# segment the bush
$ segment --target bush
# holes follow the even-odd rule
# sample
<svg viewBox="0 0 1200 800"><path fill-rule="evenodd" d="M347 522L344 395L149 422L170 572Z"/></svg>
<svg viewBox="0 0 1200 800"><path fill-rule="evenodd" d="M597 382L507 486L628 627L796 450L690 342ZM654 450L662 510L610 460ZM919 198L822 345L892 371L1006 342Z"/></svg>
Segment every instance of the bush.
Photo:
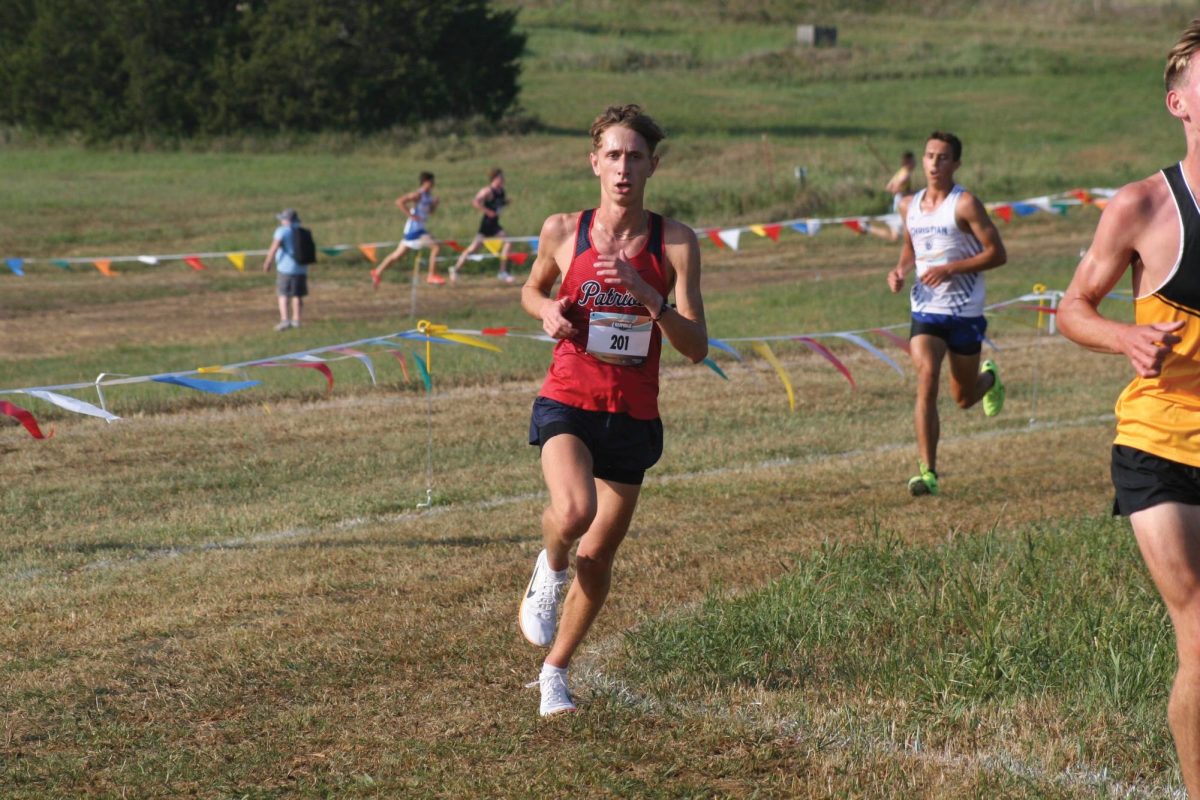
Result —
<svg viewBox="0 0 1200 800"><path fill-rule="evenodd" d="M79 131L96 140L123 135L225 134L247 130L348 131L364 133L431 119L482 116L495 121L515 103L523 36L514 32L516 11L493 11L486 0L349 0L333 5L320 0L195 0L189 3L149 0L10 0L0 5L0 121L40 131Z"/></svg>

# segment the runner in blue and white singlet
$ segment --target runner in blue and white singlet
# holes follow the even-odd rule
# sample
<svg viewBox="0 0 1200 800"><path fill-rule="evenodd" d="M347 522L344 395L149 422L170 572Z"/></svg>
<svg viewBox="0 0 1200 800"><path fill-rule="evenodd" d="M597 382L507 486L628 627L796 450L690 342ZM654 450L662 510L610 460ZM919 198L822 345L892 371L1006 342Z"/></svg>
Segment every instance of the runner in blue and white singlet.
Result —
<svg viewBox="0 0 1200 800"><path fill-rule="evenodd" d="M419 239L423 236L428 235L425 224L434 206L434 197L431 191L421 189L411 211L411 216L407 219L403 233L403 238L408 241Z"/></svg>
<svg viewBox="0 0 1200 800"><path fill-rule="evenodd" d="M937 450L940 428L937 399L943 361L949 364L951 392L959 408L968 409L981 401L987 417L1000 412L1005 392L994 361L979 362L987 325L984 313L985 282L982 272L1005 264L1007 258L1003 243L983 204L953 180L961 162L962 142L950 132L934 131L926 141L922 162L927 187L900 203L904 220L903 243L896 267L888 273L888 287L896 294L903 289L907 272L916 271L910 294L911 314L910 353L918 381L914 414L918 451L918 473L907 481L912 495L938 495Z"/></svg>
<svg viewBox="0 0 1200 800"><path fill-rule="evenodd" d="M980 317L984 314L985 280L981 272L955 274L932 288L919 280L929 268L967 259L982 252L983 247L974 235L959 228L956 216L957 205L964 189L956 183L948 195L934 210L927 212L921 209L927 189L920 190L909 202L906 223L915 255L917 279L910 292L911 308L914 313L949 315L956 317Z"/></svg>

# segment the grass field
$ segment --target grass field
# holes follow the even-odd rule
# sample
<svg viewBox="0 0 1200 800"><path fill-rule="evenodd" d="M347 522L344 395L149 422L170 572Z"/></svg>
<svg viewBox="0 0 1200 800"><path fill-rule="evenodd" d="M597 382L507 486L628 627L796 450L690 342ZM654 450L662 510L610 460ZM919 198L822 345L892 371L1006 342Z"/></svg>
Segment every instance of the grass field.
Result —
<svg viewBox="0 0 1200 800"><path fill-rule="evenodd" d="M542 656L516 632L516 605L536 552L544 489L534 450L524 444L529 408L550 354L544 343L509 338L502 354L437 348L432 398L381 354L374 388L357 360L335 364L332 395L309 370L273 370L255 390L219 400L173 387L112 387L105 396L122 421L111 426L21 398L56 435L42 442L0 421L0 795L7 797L873 797L1155 798L1180 791L1164 713L1174 658L1170 628L1123 521L1108 517L1112 402L1130 368L1037 330L1033 312L1011 308L990 319L1009 404L995 420L943 403L942 497L912 499L904 488L916 460L910 411L914 380L845 343L831 345L854 373L857 389L797 342L775 347L798 388L795 413L766 363L713 354L730 377L664 358L665 458L649 477L609 603L571 670L581 713L543 723L531 688ZM512 233L533 233L545 212L594 201L580 131L605 100L579 86L612 86L647 103L673 133L650 199L696 225L766 221L799 214L882 213L885 172L870 148L889 158L936 126L959 130L968 146L962 181L990 201L1126 181L1179 157L1183 139L1161 109L1157 71L1185 11L1167 4L1059 5L940 15L915 2L884 14L833 12L841 47L807 55L788 48L793 24L767 0L725 18L711 5L608 3L527 4L521 18L531 42L523 102L542 127L526 135L399 133L395 139L218 142L96 151L9 133L0 192L0 256L66 256L262 247L278 206L297 205L325 243L394 239L392 200L425 165L439 173L445 234L467 239L474 221L462 208L493 160L510 173ZM275 335L271 279L251 270L132 265L117 279L33 264L24 279L0 274L0 389L91 380L101 371L139 374L238 361L410 328L407 266L372 293L362 261L343 256L318 265L305 328ZM905 321L908 301L884 288L894 246L841 229L721 252L704 243L704 288L711 335L732 338L867 328ZM991 300L1013 298L1039 283L1063 289L1098 217L1089 207L1003 225L1011 263L988 276ZM419 316L460 327L511 326L533 331L509 288L478 272L453 291L419 288ZM804 191L790 177L796 163L811 169Z"/></svg>

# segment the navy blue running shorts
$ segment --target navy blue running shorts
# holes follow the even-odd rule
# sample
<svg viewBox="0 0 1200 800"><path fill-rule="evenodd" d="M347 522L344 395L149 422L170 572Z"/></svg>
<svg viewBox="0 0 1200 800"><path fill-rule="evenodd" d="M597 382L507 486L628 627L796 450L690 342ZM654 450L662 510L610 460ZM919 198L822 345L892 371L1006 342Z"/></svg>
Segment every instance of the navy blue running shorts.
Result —
<svg viewBox="0 0 1200 800"><path fill-rule="evenodd" d="M1159 457L1135 448L1123 445L1113 445L1111 475L1116 492L1112 512L1116 516L1126 516L1165 502L1175 502L1190 505L1200 505L1200 468Z"/></svg>
<svg viewBox="0 0 1200 800"><path fill-rule="evenodd" d="M642 485L645 471L660 460L663 448L663 427L660 419L640 420L623 413L613 413L579 409L539 395L534 401L529 432L529 444L541 447L552 437L559 434L571 434L582 440L592 456L594 477L623 484Z"/></svg>
<svg viewBox="0 0 1200 800"><path fill-rule="evenodd" d="M949 351L961 355L974 355L981 352L982 344L988 323L984 317L958 317L951 315L914 312L912 318L910 338L920 334L936 336L946 341Z"/></svg>

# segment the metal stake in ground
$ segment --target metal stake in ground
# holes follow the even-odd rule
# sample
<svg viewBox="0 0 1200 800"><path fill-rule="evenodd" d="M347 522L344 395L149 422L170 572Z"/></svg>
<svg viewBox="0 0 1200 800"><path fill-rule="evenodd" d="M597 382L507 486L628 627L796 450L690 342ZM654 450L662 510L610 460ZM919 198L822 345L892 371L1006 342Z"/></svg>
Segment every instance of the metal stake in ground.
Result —
<svg viewBox="0 0 1200 800"><path fill-rule="evenodd" d="M414 253L414 263L412 276L411 299L411 307L410 312L411 318L416 319L417 315L417 296L419 276L421 260L420 249Z"/></svg>

